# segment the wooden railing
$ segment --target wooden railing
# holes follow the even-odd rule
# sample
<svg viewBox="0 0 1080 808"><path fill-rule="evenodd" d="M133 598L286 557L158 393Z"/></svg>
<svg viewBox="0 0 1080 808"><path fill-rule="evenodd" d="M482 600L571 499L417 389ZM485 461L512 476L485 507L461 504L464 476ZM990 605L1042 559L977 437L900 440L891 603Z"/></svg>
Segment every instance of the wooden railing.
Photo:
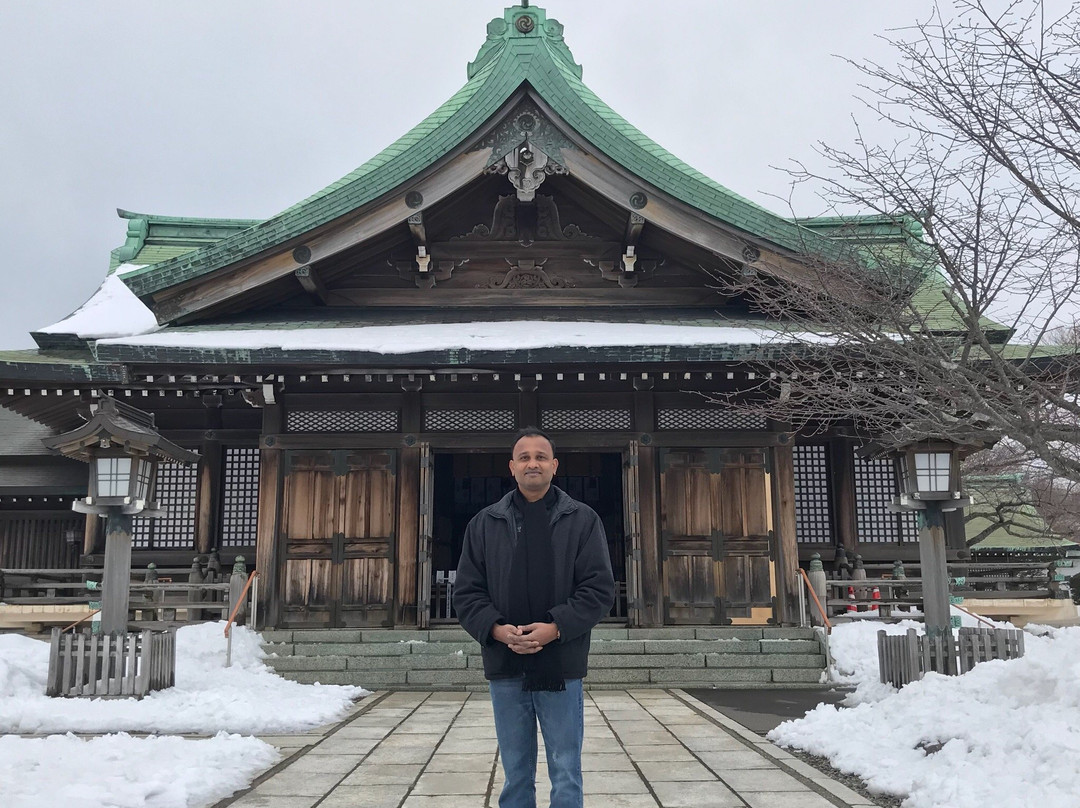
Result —
<svg viewBox="0 0 1080 808"><path fill-rule="evenodd" d="M167 628L209 619L222 619L228 615L234 600L230 595L232 573L215 565L194 564L190 567L132 569L129 587L129 627L133 629ZM13 606L83 606L93 610L101 599L100 585L102 570L94 568L75 569L0 569L0 603ZM29 622L73 626L90 617L88 613L72 624L73 617L58 609L56 616L42 616L37 611L26 618Z"/></svg>
<svg viewBox="0 0 1080 808"><path fill-rule="evenodd" d="M909 571L918 570L918 564L866 564L849 569L852 577L838 577L835 570L827 583L826 607L832 617L852 611L858 612L877 611L883 619L905 619L907 610L922 605L922 582L919 577L910 575ZM1060 599L1068 596L1068 588L1055 575L1055 563L985 563L965 562L948 565L951 596L967 600L1022 599ZM859 569L866 577L859 576Z"/></svg>

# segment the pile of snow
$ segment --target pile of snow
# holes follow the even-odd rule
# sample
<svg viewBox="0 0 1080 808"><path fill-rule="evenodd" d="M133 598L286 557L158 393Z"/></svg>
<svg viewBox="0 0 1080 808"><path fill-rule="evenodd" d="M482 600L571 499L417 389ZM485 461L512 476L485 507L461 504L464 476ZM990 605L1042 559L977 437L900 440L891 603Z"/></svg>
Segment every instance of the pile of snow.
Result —
<svg viewBox="0 0 1080 808"><path fill-rule="evenodd" d="M903 808L983 808L986 804L1004 808L1076 808L1080 785L1080 628L1046 629L1041 637L1030 633L1025 637L1026 656L1016 660L983 662L964 676L950 677L932 673L898 691L879 682L876 642L879 628L897 634L922 625L913 623L886 625L861 622L835 627L829 641L839 680L857 686L847 708L821 704L801 719L783 723L768 735L771 741L828 758L836 769L860 776L872 790L904 797Z"/></svg>
<svg viewBox="0 0 1080 808"><path fill-rule="evenodd" d="M232 667L224 668L226 648L222 621L183 627L177 633L176 687L148 694L144 699L54 699L45 696L49 645L20 635L0 635L0 731L17 733L114 732L278 734L306 730L340 719L354 700L370 692L358 687L326 685L303 685L280 678L261 661L265 656L256 633L244 627L233 628Z"/></svg>
<svg viewBox="0 0 1080 808"><path fill-rule="evenodd" d="M123 282L117 273L109 275L91 298L72 314L57 323L37 329L42 333L55 334L73 334L86 339L144 334L158 329L158 323L153 313ZM130 269L140 268L124 264Z"/></svg>
<svg viewBox="0 0 1080 808"><path fill-rule="evenodd" d="M0 736L0 803L7 808L44 808L48 806L114 806L118 808L192 808L212 805L246 786L262 771L276 763L280 756L273 747L257 739L222 733L210 739L192 740L172 736L135 738L123 733L82 740L70 734L27 739L16 736Z"/></svg>

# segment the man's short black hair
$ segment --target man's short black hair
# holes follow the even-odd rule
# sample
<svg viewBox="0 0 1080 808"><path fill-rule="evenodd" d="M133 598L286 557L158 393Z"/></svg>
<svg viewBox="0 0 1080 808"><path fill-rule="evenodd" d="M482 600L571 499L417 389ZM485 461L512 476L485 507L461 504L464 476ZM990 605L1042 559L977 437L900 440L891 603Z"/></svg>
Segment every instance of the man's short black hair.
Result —
<svg viewBox="0 0 1080 808"><path fill-rule="evenodd" d="M513 452L514 448L519 440L525 437L540 437L546 439L551 446L553 458L555 455L555 445L553 439L546 433L534 426L526 426L521 429L514 435L511 445L511 455Z"/></svg>

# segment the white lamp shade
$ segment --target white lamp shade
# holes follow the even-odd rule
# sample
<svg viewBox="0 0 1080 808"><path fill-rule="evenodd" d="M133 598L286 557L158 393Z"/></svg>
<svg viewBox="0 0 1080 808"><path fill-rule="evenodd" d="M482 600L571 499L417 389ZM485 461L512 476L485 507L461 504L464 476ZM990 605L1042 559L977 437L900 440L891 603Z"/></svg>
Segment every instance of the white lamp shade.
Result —
<svg viewBox="0 0 1080 808"><path fill-rule="evenodd" d="M151 493L155 462L145 457L141 457L136 460L137 466L134 493L134 499L145 502L151 499Z"/></svg>
<svg viewBox="0 0 1080 808"><path fill-rule="evenodd" d="M116 497L126 497L129 493L132 459L131 457L104 456L96 458L97 497L101 498Z"/></svg>
<svg viewBox="0 0 1080 808"><path fill-rule="evenodd" d="M951 482L951 453L945 452L916 451L914 454L917 491L940 493L949 491Z"/></svg>

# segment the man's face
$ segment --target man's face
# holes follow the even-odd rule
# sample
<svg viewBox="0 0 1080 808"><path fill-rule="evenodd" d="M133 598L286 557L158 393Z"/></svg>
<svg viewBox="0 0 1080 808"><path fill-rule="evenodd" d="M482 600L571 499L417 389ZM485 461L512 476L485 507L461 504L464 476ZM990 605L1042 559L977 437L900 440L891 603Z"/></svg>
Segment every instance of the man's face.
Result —
<svg viewBox="0 0 1080 808"><path fill-rule="evenodd" d="M510 471L523 495L527 496L531 494L538 498L546 493L557 470L558 462L554 457L550 442L545 438L537 436L526 436L518 440L513 449L512 457L509 464Z"/></svg>

